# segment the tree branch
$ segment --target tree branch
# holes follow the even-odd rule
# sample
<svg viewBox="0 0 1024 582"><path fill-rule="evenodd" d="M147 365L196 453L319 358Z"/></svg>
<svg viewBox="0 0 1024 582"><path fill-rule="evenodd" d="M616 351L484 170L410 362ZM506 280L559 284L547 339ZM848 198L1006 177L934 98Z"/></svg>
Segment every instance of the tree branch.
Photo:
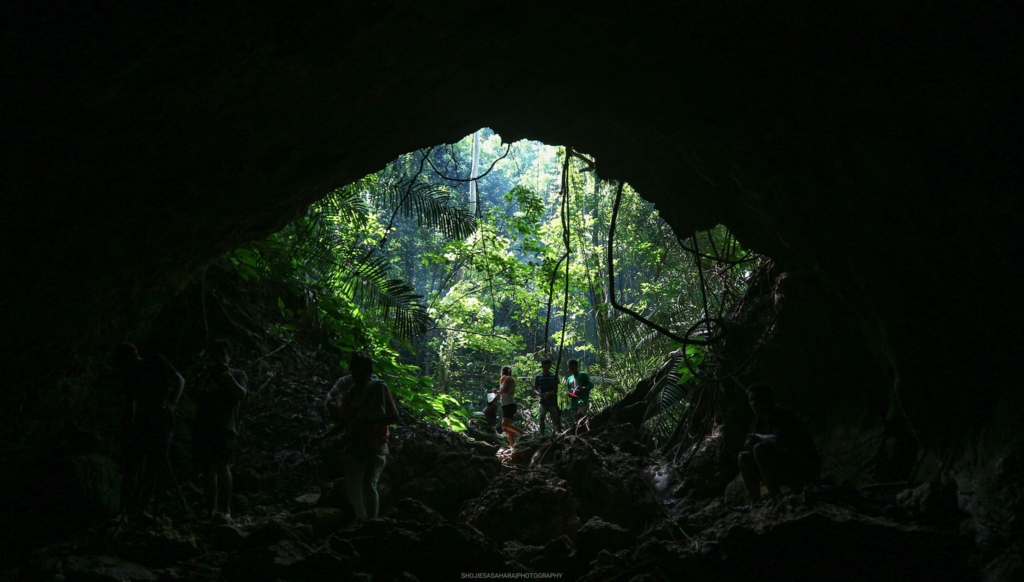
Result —
<svg viewBox="0 0 1024 582"><path fill-rule="evenodd" d="M477 181L488 175L494 168L498 161L505 159L509 154L511 148L511 144L507 144L506 152L501 156L493 161L488 170L479 176L466 179L454 178L449 177L437 169L431 160L428 159L427 162L439 177L447 181L463 183Z"/></svg>
<svg viewBox="0 0 1024 582"><path fill-rule="evenodd" d="M708 345L707 341L693 340L682 337L659 325L650 321L634 311L618 304L615 294L614 251L614 239L616 224L624 183L620 181L618 186L614 204L608 242L608 267L610 300L613 307L617 310L629 315L644 325L672 339L685 345Z"/></svg>
<svg viewBox="0 0 1024 582"><path fill-rule="evenodd" d="M488 337L492 337L503 340L514 345L517 343L514 340L507 337L491 333L490 334L486 333L478 332L467 330L458 329L442 327L435 327L428 330L428 332L437 330L478 335Z"/></svg>

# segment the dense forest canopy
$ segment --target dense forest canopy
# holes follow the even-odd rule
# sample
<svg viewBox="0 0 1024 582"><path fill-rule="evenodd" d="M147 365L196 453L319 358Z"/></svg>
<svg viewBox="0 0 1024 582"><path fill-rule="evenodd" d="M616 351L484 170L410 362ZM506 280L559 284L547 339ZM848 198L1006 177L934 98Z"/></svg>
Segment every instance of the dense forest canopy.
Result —
<svg viewBox="0 0 1024 582"><path fill-rule="evenodd" d="M455 143L404 154L380 171L335 191L279 233L229 253L241 276L270 278L289 283L292 296L279 298L280 309L330 327L334 345L344 356L361 347L373 350L381 371L413 407L454 428L462 428L506 364L520 377L532 377L544 356L555 360L561 374L568 359L578 359L597 381L596 404L608 404L662 365L683 336L709 335L730 303L742 295L749 278L766 259L745 251L723 225L682 240L632 188L600 180L592 158L565 148L527 141L505 144L494 131L485 128ZM696 341L688 349L673 386L684 386L691 377L685 371L704 362L706 348ZM646 321L612 307L607 244L613 219L617 220L614 243L614 292L617 303ZM665 406L666 410L686 406L683 389ZM286 327L274 331L286 337L292 330Z"/></svg>

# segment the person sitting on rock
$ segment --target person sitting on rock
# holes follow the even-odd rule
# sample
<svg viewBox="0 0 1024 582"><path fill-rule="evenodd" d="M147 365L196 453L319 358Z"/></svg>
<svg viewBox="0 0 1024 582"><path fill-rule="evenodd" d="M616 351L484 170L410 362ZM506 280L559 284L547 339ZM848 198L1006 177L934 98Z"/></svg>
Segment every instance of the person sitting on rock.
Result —
<svg viewBox="0 0 1024 582"><path fill-rule="evenodd" d="M485 421L485 428L487 432L500 433L502 429L498 425L498 417L500 397L493 391L488 391L487 396L487 402L482 411Z"/></svg>
<svg viewBox="0 0 1024 582"><path fill-rule="evenodd" d="M570 410L573 414L573 418L577 419L581 416L586 414L589 409L590 394L593 387L593 383L588 374L579 370L579 363L577 359L573 359L568 362L569 375L566 378L566 383L569 399Z"/></svg>
<svg viewBox="0 0 1024 582"><path fill-rule="evenodd" d="M168 454L174 427L174 412L185 383L184 379L163 356L156 354L143 358L133 344L125 343L117 347L114 359L114 367L121 377L125 396L122 420L122 448L124 467L124 476L122 488L122 516L135 511L149 519L148 509L158 486L168 467Z"/></svg>
<svg viewBox="0 0 1024 582"><path fill-rule="evenodd" d="M540 434L543 438L545 428L545 417L550 415L554 424L552 434L560 430L560 410L557 403L559 381L558 376L550 372L552 363L550 359L545 359L541 362L542 372L534 377L533 388L534 393L540 396L539 427Z"/></svg>
<svg viewBox="0 0 1024 582"><path fill-rule="evenodd" d="M760 489L762 484L767 488L769 496L779 496L781 486L799 487L816 480L820 471L820 459L809 433L794 413L777 405L770 386L752 385L748 389L748 399L750 407L757 416L754 432L747 437L743 450L738 457L739 468L746 488L753 502L758 502L761 497Z"/></svg>
<svg viewBox="0 0 1024 582"><path fill-rule="evenodd" d="M377 484L386 462L388 425L398 423L399 412L386 383L373 375L373 360L365 351L358 351L352 354L350 366L353 382L342 398L338 415L341 420L329 431L311 440L316 443L344 431L346 436L343 461L346 493L358 519L376 518L379 511L379 499Z"/></svg>
<svg viewBox="0 0 1024 582"><path fill-rule="evenodd" d="M240 403L246 398L248 388L247 375L241 370L230 367L230 345L225 339L212 342L207 351L208 363L200 377L198 385L196 427L194 437L195 450L194 457L196 467L204 472L204 486L209 517L231 522L231 498L233 479L230 468L240 431L239 419Z"/></svg>
<svg viewBox="0 0 1024 582"><path fill-rule="evenodd" d="M501 427L505 430L508 440L510 448L514 447L516 435L520 435L524 432L513 424L514 416L517 410L517 405L514 399L514 393L516 381L512 373L511 367L506 366L501 369L502 374L499 386L499 390L494 393L500 397L502 414L501 423Z"/></svg>

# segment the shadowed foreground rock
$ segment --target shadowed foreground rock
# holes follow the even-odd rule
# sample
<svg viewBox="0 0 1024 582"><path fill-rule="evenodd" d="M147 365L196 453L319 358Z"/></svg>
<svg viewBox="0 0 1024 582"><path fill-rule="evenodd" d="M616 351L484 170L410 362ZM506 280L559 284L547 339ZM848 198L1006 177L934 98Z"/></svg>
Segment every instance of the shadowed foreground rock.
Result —
<svg viewBox="0 0 1024 582"><path fill-rule="evenodd" d="M896 491L879 490L868 496L849 486L815 486L751 508L723 506L722 497L658 500L645 482L644 467L658 467L660 459L623 453L613 445L574 437L553 440L549 463L529 469L494 466L495 458L466 453L463 471L500 471L479 495L462 503L462 510L451 522L423 501L410 497L388 503L387 517L355 523L350 512L327 506L308 508L290 501L294 491L267 515L239 515L235 524L190 524L183 516L151 526L126 523L111 542L112 528L99 527L69 541L39 549L20 566L1 574L4 580L210 580L230 582L288 580L456 580L464 573L560 573L565 580L601 581L748 580L977 580L982 565L971 559L976 545L957 527L962 514L942 503L938 485L923 486L899 495L904 504L917 499L918 512L898 513L899 522L882 516L899 505ZM460 436L440 431L423 431L417 436L444 457L463 458L450 450L469 446ZM581 522L582 498L598 513ZM1013 577L1010 561L1003 560L998 575ZM400 446L413 433L398 430Z"/></svg>
<svg viewBox="0 0 1024 582"><path fill-rule="evenodd" d="M546 480L538 476L509 474L496 479L488 490L478 498L465 503L459 518L500 542L515 540L528 544L541 545L550 540L563 535L574 536L581 525L577 512L578 501L563 480Z"/></svg>

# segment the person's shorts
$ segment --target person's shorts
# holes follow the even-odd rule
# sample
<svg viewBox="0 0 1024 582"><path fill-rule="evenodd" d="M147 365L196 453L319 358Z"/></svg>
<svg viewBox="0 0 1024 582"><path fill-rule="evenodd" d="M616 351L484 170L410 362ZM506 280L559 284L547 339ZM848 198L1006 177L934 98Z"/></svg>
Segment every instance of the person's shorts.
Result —
<svg viewBox="0 0 1024 582"><path fill-rule="evenodd" d="M194 459L196 467L205 467L211 465L232 465L234 454L237 444L237 436L227 430L214 434L201 434L197 435L196 445L194 455Z"/></svg>
<svg viewBox="0 0 1024 582"><path fill-rule="evenodd" d="M557 401L546 402L542 400L540 403L540 410L539 419L543 420L546 415L550 414L553 421L557 423L560 419L560 410L557 404Z"/></svg>
<svg viewBox="0 0 1024 582"><path fill-rule="evenodd" d="M511 404L501 406L502 412L502 418L513 419L515 414L517 410L517 406L516 402Z"/></svg>

